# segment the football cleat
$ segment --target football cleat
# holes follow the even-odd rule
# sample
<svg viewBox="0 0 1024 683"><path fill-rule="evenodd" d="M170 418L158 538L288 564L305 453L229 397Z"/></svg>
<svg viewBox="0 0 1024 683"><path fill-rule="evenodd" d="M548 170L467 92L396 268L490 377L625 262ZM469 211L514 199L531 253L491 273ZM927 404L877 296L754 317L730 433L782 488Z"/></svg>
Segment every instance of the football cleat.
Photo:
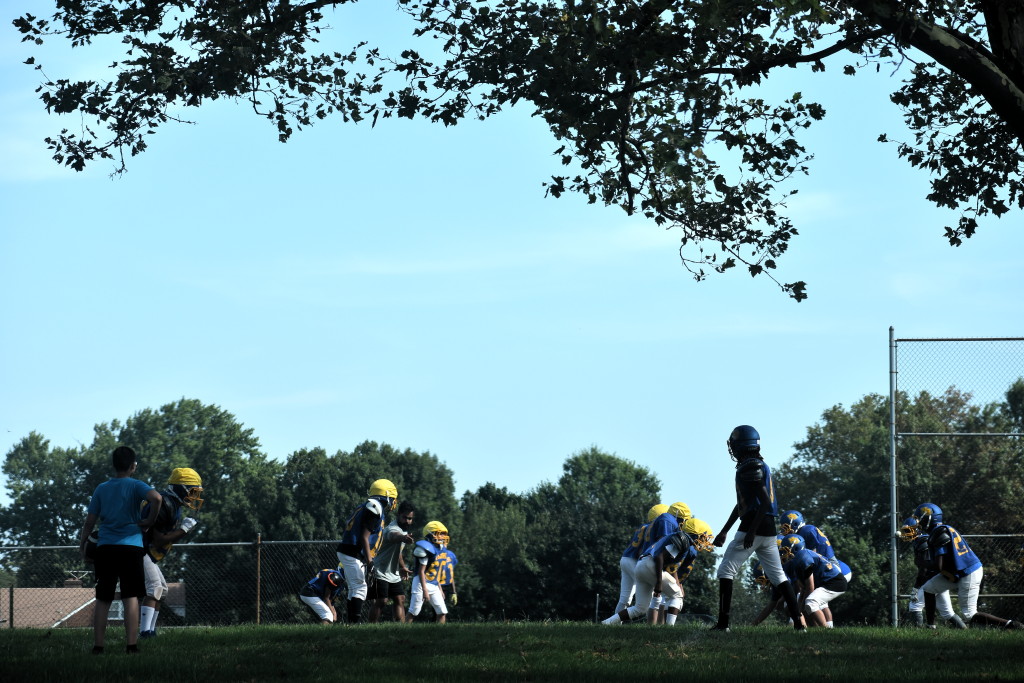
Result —
<svg viewBox="0 0 1024 683"><path fill-rule="evenodd" d="M781 530L783 534L792 534L797 532L805 523L803 516L798 510L790 510L785 512L781 516Z"/></svg>
<svg viewBox="0 0 1024 683"><path fill-rule="evenodd" d="M790 534L785 536L778 543L779 551L781 560L784 564L792 560L795 554L805 548L805 542L801 537L794 534Z"/></svg>
<svg viewBox="0 0 1024 683"><path fill-rule="evenodd" d="M704 521L694 518L689 518L683 524L683 530L689 537L695 546L699 551L712 552L714 548L713 543L713 535L711 527Z"/></svg>

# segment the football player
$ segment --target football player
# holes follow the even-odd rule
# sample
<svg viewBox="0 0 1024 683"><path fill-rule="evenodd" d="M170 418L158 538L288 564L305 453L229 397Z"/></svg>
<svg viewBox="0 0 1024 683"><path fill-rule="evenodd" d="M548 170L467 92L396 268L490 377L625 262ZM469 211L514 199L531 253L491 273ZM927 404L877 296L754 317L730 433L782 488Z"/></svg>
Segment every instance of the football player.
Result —
<svg viewBox="0 0 1024 683"><path fill-rule="evenodd" d="M646 527L641 544L639 556L649 553L652 546L663 538L679 531L686 520L692 518L692 514L688 504L681 502L676 502L669 506L667 511L660 514ZM659 616L658 623L662 623L665 615L665 609L661 604L660 597L650 605L649 609L654 610ZM644 614L644 606L637 603L636 609L629 614Z"/></svg>
<svg viewBox="0 0 1024 683"><path fill-rule="evenodd" d="M943 521L941 509L937 505L926 503L917 508L913 516L918 519L920 528L929 534L929 548L938 573L927 581L922 588L927 593L937 594L946 591L957 591L961 611L971 626L997 626L1009 629L1024 628L1020 623L977 611L977 604L983 573L983 565L957 530ZM959 628L966 628L963 621L953 612L952 607L936 601L936 609L943 619ZM934 615L929 613L927 617L929 626L934 626Z"/></svg>
<svg viewBox="0 0 1024 683"><path fill-rule="evenodd" d="M687 577L699 551L712 552L712 533L709 525L701 520L690 518L675 532L659 539L641 556L636 566L637 596L636 606L641 609L645 603L650 606L647 611L647 619L650 624L656 623L659 604L664 603L666 610L665 621L666 625L674 625L682 607L683 595L677 576ZM607 626L622 623L630 619L629 610L624 610L601 622Z"/></svg>
<svg viewBox="0 0 1024 683"><path fill-rule="evenodd" d="M446 623L447 609L442 591L438 582L442 563L438 561L444 548L450 540L446 527L440 521L431 521L423 529L423 540L417 541L413 549L413 555L417 565L412 585L411 598L407 621L411 622L420 612L426 599L430 604L437 618L437 623Z"/></svg>
<svg viewBox="0 0 1024 683"><path fill-rule="evenodd" d="M643 543L643 539L649 525L659 516L667 512L670 506L663 504L658 504L651 507L647 514L646 523L634 530L629 543L623 552L620 561L620 591L619 600L613 612L618 613L627 608L635 592L635 568Z"/></svg>
<svg viewBox="0 0 1024 683"><path fill-rule="evenodd" d="M457 606L458 602L458 596L454 578L454 568L458 562L457 556L446 544L443 548L438 559L439 568L438 583L442 591L443 597L450 602L453 607Z"/></svg>
<svg viewBox="0 0 1024 683"><path fill-rule="evenodd" d="M159 564L175 543L180 541L196 527L197 521L192 515L199 512L204 502L202 480L199 474L192 468L177 468L172 471L165 488L161 493L162 499L155 523L145 535L146 553L143 559L146 589L146 596L142 603L140 618L140 638L156 637L156 626L163 597L169 588ZM143 517L149 513L149 502L143 508Z"/></svg>
<svg viewBox="0 0 1024 683"><path fill-rule="evenodd" d="M732 431L727 442L727 448L732 458L737 461L735 481L737 502L723 528L714 540L714 546L722 547L732 526L738 519L740 523L736 535L728 545L717 572L720 596L718 621L712 629L728 632L734 578L751 554L756 552L767 577L779 589L785 600L795 628L801 631L804 627L793 587L783 571L776 539L776 518L778 510L770 469L761 457L759 434L751 425L740 425Z"/></svg>
<svg viewBox="0 0 1024 683"><path fill-rule="evenodd" d="M302 586L299 593L300 600L312 609L324 626L337 622L337 612L332 602L339 596L342 586L342 576L337 570L329 569L322 569L312 579Z"/></svg>
<svg viewBox="0 0 1024 683"><path fill-rule="evenodd" d="M346 607L348 622L353 625L359 623L363 604L368 594L368 581L373 579L373 562L376 551L383 539L382 533L386 514L395 508L398 496L397 487L388 479L378 479L371 484L368 493L368 500L360 505L348 519L337 550L339 565L343 572L348 591Z"/></svg>
<svg viewBox="0 0 1024 683"><path fill-rule="evenodd" d="M835 551L827 536L817 526L806 523L802 513L796 510L790 510L783 513L780 518L780 529L783 535L795 534L803 538L807 549L817 553L827 559L838 561L848 583L852 578L852 574L846 564L837 559ZM831 626L833 622L830 608L826 605L823 610L827 623Z"/></svg>
<svg viewBox="0 0 1024 683"><path fill-rule="evenodd" d="M809 619L811 623L822 627L831 628L824 612L829 602L845 592L849 585L838 562L825 558L819 554L806 548L803 538L793 533L785 536L779 545L780 558L799 590L802 611Z"/></svg>
<svg viewBox="0 0 1024 683"><path fill-rule="evenodd" d="M917 517L908 517L896 535L902 541L911 543L915 564L918 568L913 587L908 608L911 621L916 627L923 627L925 623L925 616L926 604L928 613L934 615L936 608L936 600L943 600L950 604L942 609L942 613L952 612L949 592L945 591L938 594L928 593L922 590L922 586L933 576L937 573L931 560L931 555L928 545L928 535L921 532Z"/></svg>

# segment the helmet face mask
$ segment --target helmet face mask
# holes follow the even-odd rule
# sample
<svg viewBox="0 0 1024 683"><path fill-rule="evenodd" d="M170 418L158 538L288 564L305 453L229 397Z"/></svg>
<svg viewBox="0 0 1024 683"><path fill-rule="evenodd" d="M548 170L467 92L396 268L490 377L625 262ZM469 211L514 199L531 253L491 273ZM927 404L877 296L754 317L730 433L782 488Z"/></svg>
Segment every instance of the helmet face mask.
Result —
<svg viewBox="0 0 1024 683"><path fill-rule="evenodd" d="M683 530L689 537L698 551L711 552L714 550L713 541L713 534L709 525L704 521L694 518L689 518L683 524Z"/></svg>
<svg viewBox="0 0 1024 683"><path fill-rule="evenodd" d="M183 506L195 512L200 510L204 502L202 496L203 486L189 486L181 484L171 484L170 487L172 491L178 498Z"/></svg>
<svg viewBox="0 0 1024 683"><path fill-rule="evenodd" d="M440 521L431 521L426 524L423 529L423 533L424 539L439 545L447 546L450 542L450 537L447 529Z"/></svg>
<svg viewBox="0 0 1024 683"><path fill-rule="evenodd" d="M733 429L727 441L728 451L733 460L738 462L747 458L758 454L760 450L760 436L756 429L749 425L740 425Z"/></svg>
<svg viewBox="0 0 1024 683"><path fill-rule="evenodd" d="M797 532L805 523L802 514L796 510L790 510L783 513L782 518L783 520L780 527L783 534L792 534Z"/></svg>
<svg viewBox="0 0 1024 683"><path fill-rule="evenodd" d="M919 524L919 520L915 517L908 517L904 522L898 533L899 538L905 542L909 542L923 535Z"/></svg>
<svg viewBox="0 0 1024 683"><path fill-rule="evenodd" d="M797 553L805 548L805 541L800 537L794 534L790 534L782 537L778 542L780 557L783 564L792 560Z"/></svg>

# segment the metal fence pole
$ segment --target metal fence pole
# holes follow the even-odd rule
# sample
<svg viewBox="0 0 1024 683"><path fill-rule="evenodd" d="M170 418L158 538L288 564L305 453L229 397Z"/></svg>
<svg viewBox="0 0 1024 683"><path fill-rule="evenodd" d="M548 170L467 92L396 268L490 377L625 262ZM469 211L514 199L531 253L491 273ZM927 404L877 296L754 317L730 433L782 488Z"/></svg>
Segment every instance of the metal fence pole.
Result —
<svg viewBox="0 0 1024 683"><path fill-rule="evenodd" d="M261 592L261 533L258 532L256 542L256 624L260 626L261 608L260 598Z"/></svg>
<svg viewBox="0 0 1024 683"><path fill-rule="evenodd" d="M897 385L896 362L896 347L894 333L894 326L889 327L889 413L890 473L890 512L891 579L890 591L891 603L891 621L893 626L897 628L899 621L898 582L898 554L897 543L895 534L898 528L896 451L896 389Z"/></svg>

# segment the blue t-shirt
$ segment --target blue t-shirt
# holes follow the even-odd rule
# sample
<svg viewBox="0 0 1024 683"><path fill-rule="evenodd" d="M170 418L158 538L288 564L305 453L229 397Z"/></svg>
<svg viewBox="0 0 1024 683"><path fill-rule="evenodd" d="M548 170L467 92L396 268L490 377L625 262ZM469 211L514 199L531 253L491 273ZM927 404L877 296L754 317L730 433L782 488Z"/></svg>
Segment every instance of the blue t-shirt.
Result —
<svg viewBox="0 0 1024 683"><path fill-rule="evenodd" d="M98 486L93 495L88 508L89 513L97 516L99 520L98 546L109 545L122 545L143 547L143 532L138 524L142 519L142 505L152 487L144 482L128 477L122 477L109 480Z"/></svg>

